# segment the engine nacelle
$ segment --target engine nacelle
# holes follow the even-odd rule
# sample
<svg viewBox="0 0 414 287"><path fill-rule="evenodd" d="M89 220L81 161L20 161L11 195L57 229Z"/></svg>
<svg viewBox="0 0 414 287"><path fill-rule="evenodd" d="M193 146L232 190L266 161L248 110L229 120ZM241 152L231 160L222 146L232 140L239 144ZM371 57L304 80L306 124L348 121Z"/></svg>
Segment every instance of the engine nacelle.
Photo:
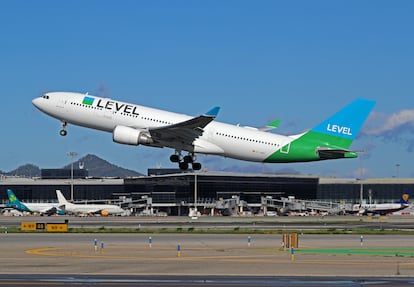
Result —
<svg viewBox="0 0 414 287"><path fill-rule="evenodd" d="M140 130L125 126L116 126L113 132L113 141L117 143L132 145L139 145L141 144L145 145L153 143L153 141L150 135L145 131Z"/></svg>
<svg viewBox="0 0 414 287"><path fill-rule="evenodd" d="M105 210L101 210L101 212L100 212L102 216L109 216L109 211Z"/></svg>

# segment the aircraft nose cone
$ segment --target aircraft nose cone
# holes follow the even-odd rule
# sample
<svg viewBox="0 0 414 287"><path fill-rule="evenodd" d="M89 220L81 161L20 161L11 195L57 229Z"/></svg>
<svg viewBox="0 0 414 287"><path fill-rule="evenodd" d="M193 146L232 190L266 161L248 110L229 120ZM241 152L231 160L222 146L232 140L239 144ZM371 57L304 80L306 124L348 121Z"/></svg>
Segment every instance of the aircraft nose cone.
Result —
<svg viewBox="0 0 414 287"><path fill-rule="evenodd" d="M32 100L32 104L36 107L39 108L39 106L41 98L36 98Z"/></svg>

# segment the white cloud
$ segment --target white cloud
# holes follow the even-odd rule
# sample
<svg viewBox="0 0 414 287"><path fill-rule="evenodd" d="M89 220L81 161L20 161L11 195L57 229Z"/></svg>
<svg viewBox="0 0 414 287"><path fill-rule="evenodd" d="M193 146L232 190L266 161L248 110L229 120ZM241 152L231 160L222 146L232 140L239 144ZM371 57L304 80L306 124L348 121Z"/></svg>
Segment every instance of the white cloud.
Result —
<svg viewBox="0 0 414 287"><path fill-rule="evenodd" d="M405 109L407 110L402 110L389 116L384 114L377 113L373 113L367 126L364 130L364 134L380 138L386 142L396 142L404 146L407 151L410 152L414 151L414 109Z"/></svg>

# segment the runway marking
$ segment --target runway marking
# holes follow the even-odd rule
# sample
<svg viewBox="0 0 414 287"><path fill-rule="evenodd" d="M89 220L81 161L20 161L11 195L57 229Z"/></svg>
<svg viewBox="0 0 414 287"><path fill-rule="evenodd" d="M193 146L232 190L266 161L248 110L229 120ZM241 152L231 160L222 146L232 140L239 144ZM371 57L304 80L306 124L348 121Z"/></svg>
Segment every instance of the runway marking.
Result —
<svg viewBox="0 0 414 287"><path fill-rule="evenodd" d="M379 266L397 264L401 266L414 266L414 262L405 262L400 260L407 259L408 255L399 257L395 256L388 256L388 253L375 254L374 251L380 252L385 250L391 252L398 250L398 254L403 251L414 252L414 249L407 248L395 249L367 249L365 253L353 253L352 255L361 255L365 258L359 256L355 259L346 258L346 260L328 258L325 260L316 260L309 258L312 254L327 255L351 255L347 252L354 251L364 251L359 249L322 249L300 250L297 254L295 261L291 261L287 251L274 250L269 252L269 254L224 255L195 256L189 252L185 252L179 257L169 249L171 257L165 257L165 255L158 257L148 257L148 252L152 253L153 256L158 254L154 250L144 249L134 250L142 252L140 254L132 254L127 256L101 253L97 253L87 254L87 249L81 250L62 248L48 247L46 248L41 248L26 250L25 254L45 256L60 257L115 259L155 261L213 261L240 263L263 263L270 264L317 265L357 265L366 266L367 264ZM376 260L372 260L372 255L376 255L390 259L386 261ZM258 251L264 251L264 249L249 249L243 251L247 252ZM209 252L208 248L203 251ZM391 261L396 258L398 261ZM146 255L142 254L144 251ZM287 258L280 258L282 256Z"/></svg>
<svg viewBox="0 0 414 287"><path fill-rule="evenodd" d="M391 256L414 257L414 248L325 248L320 249L300 249L296 251L299 253L304 253L327 254L336 254L357 255L372 255Z"/></svg>

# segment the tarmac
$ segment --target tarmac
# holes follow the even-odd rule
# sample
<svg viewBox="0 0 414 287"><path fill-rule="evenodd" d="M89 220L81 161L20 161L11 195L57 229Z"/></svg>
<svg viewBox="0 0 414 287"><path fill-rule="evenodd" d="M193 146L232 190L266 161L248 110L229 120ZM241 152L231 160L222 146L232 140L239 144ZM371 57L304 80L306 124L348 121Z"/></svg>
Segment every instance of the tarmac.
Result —
<svg viewBox="0 0 414 287"><path fill-rule="evenodd" d="M32 286L36 285L71 286L152 286L247 286L296 286L306 287L315 286L414 286L414 235L402 235L398 234L378 235L363 234L364 230L412 230L413 224L411 217L395 217L357 218L353 217L299 218L290 217L260 218L200 218L193 220L186 217L149 218L131 217L97 217L87 218L65 217L0 217L0 286ZM43 232L9 233L23 222L58 223L66 220L73 228L90 229L89 233L49 233ZM290 235L303 229L298 235L298 246L292 249L284 245L281 234L270 234L276 229ZM137 231L137 233L92 233L98 229L125 228ZM346 234L330 235L309 234L305 231L315 230L343 230ZM245 234L230 232L240 228L245 229ZM205 234L196 234L190 231L206 230ZM257 230L264 232L269 234L257 234ZM171 233L159 233L168 229ZM223 234L213 234L218 230ZM187 230L187 234L181 232Z"/></svg>
<svg viewBox="0 0 414 287"><path fill-rule="evenodd" d="M0 251L2 262L0 269L0 274L75 274L82 275L89 274L100 275L211 276L301 276L309 277L320 276L381 277L412 277L414 268L414 235L367 235L362 238L356 235L299 235L299 248L283 248L281 235L183 234L92 234L2 233L0 237Z"/></svg>

